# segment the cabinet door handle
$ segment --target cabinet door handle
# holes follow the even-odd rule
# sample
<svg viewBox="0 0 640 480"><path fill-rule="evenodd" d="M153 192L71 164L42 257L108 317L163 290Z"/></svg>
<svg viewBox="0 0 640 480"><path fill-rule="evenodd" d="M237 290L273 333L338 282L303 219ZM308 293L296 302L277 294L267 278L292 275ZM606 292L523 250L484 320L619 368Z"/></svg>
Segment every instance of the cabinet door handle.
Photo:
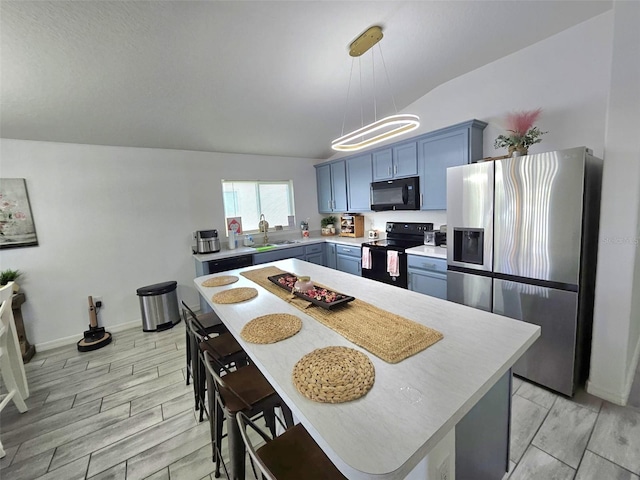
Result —
<svg viewBox="0 0 640 480"><path fill-rule="evenodd" d="M351 250L350 249L344 248L343 249L344 252L349 252L350 254Z"/></svg>
<svg viewBox="0 0 640 480"><path fill-rule="evenodd" d="M430 268L435 269L436 267L436 265L432 263L423 263L423 267L426 268Z"/></svg>
<svg viewBox="0 0 640 480"><path fill-rule="evenodd" d="M394 174L397 174L398 173L398 169L397 165L394 165Z"/></svg>
<svg viewBox="0 0 640 480"><path fill-rule="evenodd" d="M331 209L331 200L328 200L328 209Z"/></svg>
<svg viewBox="0 0 640 480"><path fill-rule="evenodd" d="M388 168L388 175L390 176L392 173L392 168L390 165Z"/></svg>

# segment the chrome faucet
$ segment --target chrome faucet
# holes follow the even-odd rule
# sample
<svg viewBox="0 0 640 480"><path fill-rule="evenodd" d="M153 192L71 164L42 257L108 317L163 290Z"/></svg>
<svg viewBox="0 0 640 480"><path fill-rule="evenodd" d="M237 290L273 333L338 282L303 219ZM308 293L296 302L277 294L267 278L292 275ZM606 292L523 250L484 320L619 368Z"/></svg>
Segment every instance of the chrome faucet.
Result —
<svg viewBox="0 0 640 480"><path fill-rule="evenodd" d="M267 231L268 233L269 224L266 220L264 214L260 215L259 227L259 231L264 233L263 239L263 243L266 245L268 242L268 238Z"/></svg>

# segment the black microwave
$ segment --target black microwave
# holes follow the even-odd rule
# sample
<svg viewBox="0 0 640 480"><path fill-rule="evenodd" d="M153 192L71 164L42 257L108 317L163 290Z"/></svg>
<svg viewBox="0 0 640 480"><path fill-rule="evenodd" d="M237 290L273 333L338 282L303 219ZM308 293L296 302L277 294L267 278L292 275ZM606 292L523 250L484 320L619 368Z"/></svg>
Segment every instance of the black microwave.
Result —
<svg viewBox="0 0 640 480"><path fill-rule="evenodd" d="M371 210L376 211L401 210L420 210L420 200L419 177L408 177L404 178L375 182L371 183Z"/></svg>

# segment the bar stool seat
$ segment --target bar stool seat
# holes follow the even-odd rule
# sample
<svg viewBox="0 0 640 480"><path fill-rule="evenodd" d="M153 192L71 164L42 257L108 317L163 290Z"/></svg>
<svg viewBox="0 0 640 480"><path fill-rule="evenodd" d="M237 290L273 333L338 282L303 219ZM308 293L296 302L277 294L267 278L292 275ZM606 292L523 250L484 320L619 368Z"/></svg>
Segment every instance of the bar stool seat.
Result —
<svg viewBox="0 0 640 480"><path fill-rule="evenodd" d="M232 335L227 330L214 336L206 333L206 329L198 320L196 314L183 303L185 309L183 309L189 342L191 349L194 353L192 361L193 365L192 373L194 382L194 389L195 409L200 411L199 421L203 421L205 412L209 415L205 401L206 383L206 376L203 361L203 352L208 350L212 357L216 359L217 364L221 365L225 368L243 366L248 364L248 359L245 352Z"/></svg>
<svg viewBox="0 0 640 480"><path fill-rule="evenodd" d="M248 357L242 348L231 334L227 332L217 336L199 339L198 347L199 347L198 361L199 367L197 380L198 386L198 397L200 413L200 420L202 423L205 411L209 415L214 414L209 409L205 400L205 394L207 390L206 383L206 375L203 356L204 352L208 352L218 363L226 368L234 367L237 369L249 365ZM225 369L219 368L218 373L222 374ZM209 393L213 396L213 390Z"/></svg>
<svg viewBox="0 0 640 480"><path fill-rule="evenodd" d="M204 334L210 335L228 332L228 330L215 313L211 312L196 314L182 301L183 308L182 310L182 314L185 325L186 353L186 385L189 385L190 378L193 378L192 357L192 351L189 330L187 326L187 311L195 315L200 325L204 326Z"/></svg>
<svg viewBox="0 0 640 480"><path fill-rule="evenodd" d="M343 476L301 424L293 426L280 435L274 438L270 438L261 430L243 413L239 411L237 420L243 440L253 462L267 480L347 480ZM251 426L263 439L267 443L255 449L246 431L246 426Z"/></svg>
<svg viewBox="0 0 640 480"><path fill-rule="evenodd" d="M209 412L215 412L210 417L210 424L213 432L212 439L213 458L216 464L215 477L219 476L221 462L220 445L223 437L222 432L223 420L227 421L227 436L229 447L232 480L244 480L245 468L245 449L236 419L236 414L241 411L249 417L264 416L265 422L271 433L275 436L276 426L275 408L280 408L283 413L286 427L293 426L293 418L291 412L256 366L252 365L245 366L234 371L226 371L226 375L222 376L218 375L217 370L222 365L216 365L217 361L211 356L209 352L205 351L203 356L207 374L207 382L209 392L215 391L215 395L208 395Z"/></svg>

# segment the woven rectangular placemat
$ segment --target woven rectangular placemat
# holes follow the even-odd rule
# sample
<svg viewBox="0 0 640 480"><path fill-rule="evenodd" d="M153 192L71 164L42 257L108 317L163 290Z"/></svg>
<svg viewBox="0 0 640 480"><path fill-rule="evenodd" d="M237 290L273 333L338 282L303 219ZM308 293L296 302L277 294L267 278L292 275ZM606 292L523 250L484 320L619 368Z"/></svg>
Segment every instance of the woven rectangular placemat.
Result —
<svg viewBox="0 0 640 480"><path fill-rule="evenodd" d="M309 307L309 302L297 297L291 298L291 294L269 281L267 277L287 272L275 267L266 267L258 269L242 272L241 275L256 283L270 292L293 305L326 326L340 334L348 340L372 353L388 363L397 363L427 348L443 338L442 334L435 330L379 308L358 299L334 310L328 310L315 306Z"/></svg>

